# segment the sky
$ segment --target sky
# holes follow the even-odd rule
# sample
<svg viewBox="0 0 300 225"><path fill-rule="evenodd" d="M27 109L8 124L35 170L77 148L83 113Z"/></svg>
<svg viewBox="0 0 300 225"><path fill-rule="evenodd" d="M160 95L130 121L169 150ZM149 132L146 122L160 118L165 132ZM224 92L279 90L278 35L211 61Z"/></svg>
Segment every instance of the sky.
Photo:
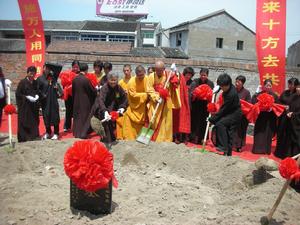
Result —
<svg viewBox="0 0 300 225"><path fill-rule="evenodd" d="M205 15L219 10L224 9L230 14L242 23L255 32L256 6L256 0L145 0L148 1L149 14L147 20L142 21L157 22L161 22L163 28L167 28ZM96 0L40 0L39 2L42 14L43 20L70 20L74 21L89 20L103 20L103 18L96 16ZM286 48L300 39L300 0L287 0L287 13ZM0 20L20 20L21 18L17 0L0 0Z"/></svg>

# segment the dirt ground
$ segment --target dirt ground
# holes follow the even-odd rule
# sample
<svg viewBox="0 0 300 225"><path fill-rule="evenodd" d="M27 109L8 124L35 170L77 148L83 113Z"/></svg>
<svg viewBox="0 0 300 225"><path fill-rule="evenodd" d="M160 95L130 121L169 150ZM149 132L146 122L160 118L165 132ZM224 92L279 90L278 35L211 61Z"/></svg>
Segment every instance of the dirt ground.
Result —
<svg viewBox="0 0 300 225"><path fill-rule="evenodd" d="M235 157L226 157L211 153L202 153L193 148L187 148L184 144L178 145L171 143L152 143L147 147L135 142L121 142L113 146L115 174L119 182L119 188L113 190L113 212L109 215L95 216L85 212L76 211L72 213L69 201L69 180L63 169L63 159L65 151L77 139L68 139L59 141L39 141L16 144L15 152L9 152L7 145L0 147L0 224L56 225L65 224L79 225L86 224L118 224L122 225L179 224L222 224L227 225L260 224L260 218L268 213L280 191L284 181L280 176L271 177L267 182L259 185L249 185L245 180L250 177L255 168L254 164ZM270 224L280 224L295 225L300 224L300 194L289 188L274 216L274 221Z"/></svg>

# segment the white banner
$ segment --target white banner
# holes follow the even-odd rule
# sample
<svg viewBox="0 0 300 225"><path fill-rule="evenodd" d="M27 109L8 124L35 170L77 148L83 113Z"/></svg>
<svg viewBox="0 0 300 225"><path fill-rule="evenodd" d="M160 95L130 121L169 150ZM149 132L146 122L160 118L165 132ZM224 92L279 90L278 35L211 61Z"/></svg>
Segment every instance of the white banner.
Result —
<svg viewBox="0 0 300 225"><path fill-rule="evenodd" d="M113 15L111 16L122 15L134 15L132 16L139 15L148 15L148 9L146 4L146 0L96 0L96 15L102 15L106 16Z"/></svg>

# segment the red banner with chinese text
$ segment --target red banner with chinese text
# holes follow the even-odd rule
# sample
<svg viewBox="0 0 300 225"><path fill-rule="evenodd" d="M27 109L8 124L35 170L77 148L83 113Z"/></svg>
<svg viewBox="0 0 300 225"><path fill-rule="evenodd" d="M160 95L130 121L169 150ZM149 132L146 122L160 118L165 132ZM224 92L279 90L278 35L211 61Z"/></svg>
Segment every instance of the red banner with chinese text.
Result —
<svg viewBox="0 0 300 225"><path fill-rule="evenodd" d="M280 95L285 88L285 56L286 34L286 0L257 0L256 30L256 45L258 68L260 78L260 82L262 86L264 80L268 79L272 80L273 84L273 91Z"/></svg>
<svg viewBox="0 0 300 225"><path fill-rule="evenodd" d="M38 0L18 0L20 10L22 18L22 22L24 31L26 46L26 63L27 67L31 66L35 66L37 69L37 75L41 74L45 59L45 43L44 30L42 18L39 5Z"/></svg>

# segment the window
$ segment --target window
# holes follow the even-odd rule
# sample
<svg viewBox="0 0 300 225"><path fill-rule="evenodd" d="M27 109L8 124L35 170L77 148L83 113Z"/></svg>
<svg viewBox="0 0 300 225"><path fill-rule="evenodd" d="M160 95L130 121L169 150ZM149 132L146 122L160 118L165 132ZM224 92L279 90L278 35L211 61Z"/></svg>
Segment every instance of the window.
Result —
<svg viewBox="0 0 300 225"><path fill-rule="evenodd" d="M182 40L182 33L176 33L176 46L181 46Z"/></svg>
<svg viewBox="0 0 300 225"><path fill-rule="evenodd" d="M157 46L161 46L162 40L162 35L160 34L158 35L157 36Z"/></svg>
<svg viewBox="0 0 300 225"><path fill-rule="evenodd" d="M57 32L59 33L55 33L52 35L52 39L57 40L78 40L79 38L78 34L77 33L67 32Z"/></svg>
<svg viewBox="0 0 300 225"><path fill-rule="evenodd" d="M216 38L216 48L223 48L223 38Z"/></svg>
<svg viewBox="0 0 300 225"><path fill-rule="evenodd" d="M134 43L135 38L134 36L122 35L109 35L109 41L112 42L130 42Z"/></svg>
<svg viewBox="0 0 300 225"><path fill-rule="evenodd" d="M239 40L237 42L237 50L243 50L243 46L244 42Z"/></svg>
<svg viewBox="0 0 300 225"><path fill-rule="evenodd" d="M148 31L143 31L143 38L147 38L152 39L154 38L154 32Z"/></svg>
<svg viewBox="0 0 300 225"><path fill-rule="evenodd" d="M86 41L106 41L106 35L92 34L81 34L81 40Z"/></svg>

